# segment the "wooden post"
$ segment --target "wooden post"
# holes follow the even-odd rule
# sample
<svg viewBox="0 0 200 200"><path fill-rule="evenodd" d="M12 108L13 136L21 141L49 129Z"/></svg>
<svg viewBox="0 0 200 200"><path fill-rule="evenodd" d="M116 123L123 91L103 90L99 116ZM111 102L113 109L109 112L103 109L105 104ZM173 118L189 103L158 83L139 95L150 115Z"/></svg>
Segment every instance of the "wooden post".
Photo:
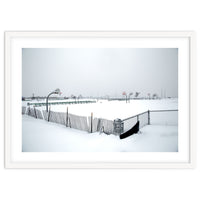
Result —
<svg viewBox="0 0 200 200"><path fill-rule="evenodd" d="M148 125L150 125L150 111L148 109Z"/></svg>
<svg viewBox="0 0 200 200"><path fill-rule="evenodd" d="M48 121L49 123L50 115L51 106L49 107L48 116Z"/></svg>
<svg viewBox="0 0 200 200"><path fill-rule="evenodd" d="M31 110L30 112L30 107L29 105L28 114L29 116L30 114Z"/></svg>
<svg viewBox="0 0 200 200"><path fill-rule="evenodd" d="M66 119L66 127L68 127L68 108L67 106Z"/></svg>
<svg viewBox="0 0 200 200"><path fill-rule="evenodd" d="M139 115L137 115L137 121L139 121Z"/></svg>
<svg viewBox="0 0 200 200"><path fill-rule="evenodd" d="M34 107L35 118L37 118L37 116L35 106Z"/></svg>
<svg viewBox="0 0 200 200"><path fill-rule="evenodd" d="M91 134L92 132L93 120L93 113L91 113Z"/></svg>
<svg viewBox="0 0 200 200"><path fill-rule="evenodd" d="M69 126L71 129L71 122L69 117Z"/></svg>

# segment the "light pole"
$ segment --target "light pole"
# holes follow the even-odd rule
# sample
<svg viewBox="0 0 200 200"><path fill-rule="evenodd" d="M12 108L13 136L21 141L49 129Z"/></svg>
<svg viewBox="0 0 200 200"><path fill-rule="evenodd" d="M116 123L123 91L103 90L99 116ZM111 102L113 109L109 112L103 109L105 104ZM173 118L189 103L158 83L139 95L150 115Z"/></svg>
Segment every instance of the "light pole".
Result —
<svg viewBox="0 0 200 200"><path fill-rule="evenodd" d="M130 94L129 92L129 102L130 104L130 99L131 95L133 95L132 91Z"/></svg>
<svg viewBox="0 0 200 200"><path fill-rule="evenodd" d="M122 95L124 95L126 98L126 104L127 102L127 96L126 92L123 92Z"/></svg>
<svg viewBox="0 0 200 200"><path fill-rule="evenodd" d="M57 88L57 89L52 92L47 96L46 101L46 112L48 112L48 100L50 95L55 94L60 94L61 92L59 91L61 90Z"/></svg>

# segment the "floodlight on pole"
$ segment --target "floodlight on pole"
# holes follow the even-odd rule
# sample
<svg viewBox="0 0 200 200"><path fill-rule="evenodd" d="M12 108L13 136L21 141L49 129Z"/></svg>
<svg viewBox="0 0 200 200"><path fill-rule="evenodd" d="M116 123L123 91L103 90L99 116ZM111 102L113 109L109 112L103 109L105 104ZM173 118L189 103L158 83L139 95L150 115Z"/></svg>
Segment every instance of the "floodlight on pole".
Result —
<svg viewBox="0 0 200 200"><path fill-rule="evenodd" d="M55 94L61 94L60 88L59 90L57 87L57 89L50 93L48 95L46 99L46 110L48 113L48 100L50 96L50 95Z"/></svg>
<svg viewBox="0 0 200 200"><path fill-rule="evenodd" d="M127 93L125 91L121 94L124 95L126 98L126 104L127 102Z"/></svg>

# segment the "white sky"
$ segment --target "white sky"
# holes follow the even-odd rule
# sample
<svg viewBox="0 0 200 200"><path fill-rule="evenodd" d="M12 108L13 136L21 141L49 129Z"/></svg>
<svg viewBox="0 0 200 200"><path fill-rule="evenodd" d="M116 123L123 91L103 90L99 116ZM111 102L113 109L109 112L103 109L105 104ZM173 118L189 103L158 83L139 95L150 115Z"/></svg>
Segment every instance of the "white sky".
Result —
<svg viewBox="0 0 200 200"><path fill-rule="evenodd" d="M167 96L176 97L178 96L178 48L161 48L163 49L139 48L135 49L131 48L70 48L66 49L50 48L24 48L22 51L22 96L30 96L34 93L35 96L46 96L50 92L59 87L63 96L79 95L88 96L100 96L104 95L115 96L121 96L123 91L135 93L137 91L141 93L141 96L147 96L147 93L156 93L159 95L165 91Z"/></svg>

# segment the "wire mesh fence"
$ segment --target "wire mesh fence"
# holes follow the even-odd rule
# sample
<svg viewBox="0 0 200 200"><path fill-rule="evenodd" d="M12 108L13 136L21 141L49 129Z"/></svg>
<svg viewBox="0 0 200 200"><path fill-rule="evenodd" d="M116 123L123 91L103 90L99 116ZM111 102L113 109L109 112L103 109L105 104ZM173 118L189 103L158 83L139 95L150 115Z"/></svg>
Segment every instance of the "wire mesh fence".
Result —
<svg viewBox="0 0 200 200"><path fill-rule="evenodd" d="M145 126L146 125L148 125L149 121L149 111L147 111L142 113L141 113L137 115L135 115L133 116L122 120L124 123L124 132L125 132L132 128L137 122L138 121L140 121L140 127L138 128L141 128Z"/></svg>
<svg viewBox="0 0 200 200"><path fill-rule="evenodd" d="M43 116L41 111L37 109L35 109L36 118L43 119Z"/></svg>
<svg viewBox="0 0 200 200"><path fill-rule="evenodd" d="M88 117L88 131L91 133L99 131L98 130L98 118L93 118L92 115Z"/></svg>
<svg viewBox="0 0 200 200"><path fill-rule="evenodd" d="M69 114L68 118L69 122L69 126L72 128L80 130L87 131L88 133L89 129L87 121L87 117L75 115L73 114Z"/></svg>
<svg viewBox="0 0 200 200"><path fill-rule="evenodd" d="M66 124L66 113L58 112L56 112L50 111L47 116L49 117L47 117L47 121L48 121L64 125Z"/></svg>
<svg viewBox="0 0 200 200"><path fill-rule="evenodd" d="M98 121L97 127L97 131L106 133L107 134L114 134L114 125L113 127L114 122L111 120L110 120L99 118Z"/></svg>
<svg viewBox="0 0 200 200"><path fill-rule="evenodd" d="M157 125L178 125L178 110L154 110L150 111L150 124Z"/></svg>
<svg viewBox="0 0 200 200"><path fill-rule="evenodd" d="M46 120L47 121L64 125L68 127L88 132L92 133L97 132L103 132L107 134L110 134L119 135L114 129L114 121L101 118L93 118L93 114L92 113L90 117L80 116L68 113L68 108L66 113L62 112L57 112L49 110L49 112L48 112L44 110L42 111L33 107L28 106L30 107L22 107L22 114L26 114L33 117ZM123 132L125 132L131 129L137 122L138 121L140 121L140 129L145 126L150 124L157 125L178 125L178 110L150 110L130 117L122 120L123 124Z"/></svg>
<svg viewBox="0 0 200 200"><path fill-rule="evenodd" d="M24 114L26 114L35 118L42 119L43 119L43 117L42 112L34 107L32 108L28 107L27 109L23 109L25 110Z"/></svg>
<svg viewBox="0 0 200 200"><path fill-rule="evenodd" d="M26 112L26 107L24 106L22 106L22 114L25 114Z"/></svg>
<svg viewBox="0 0 200 200"><path fill-rule="evenodd" d="M130 129L135 125L137 121L140 121L140 129L145 126L148 125L152 124L153 125L178 125L178 110L151 110L144 112L128 118L122 120L124 123L124 132L125 132Z"/></svg>

